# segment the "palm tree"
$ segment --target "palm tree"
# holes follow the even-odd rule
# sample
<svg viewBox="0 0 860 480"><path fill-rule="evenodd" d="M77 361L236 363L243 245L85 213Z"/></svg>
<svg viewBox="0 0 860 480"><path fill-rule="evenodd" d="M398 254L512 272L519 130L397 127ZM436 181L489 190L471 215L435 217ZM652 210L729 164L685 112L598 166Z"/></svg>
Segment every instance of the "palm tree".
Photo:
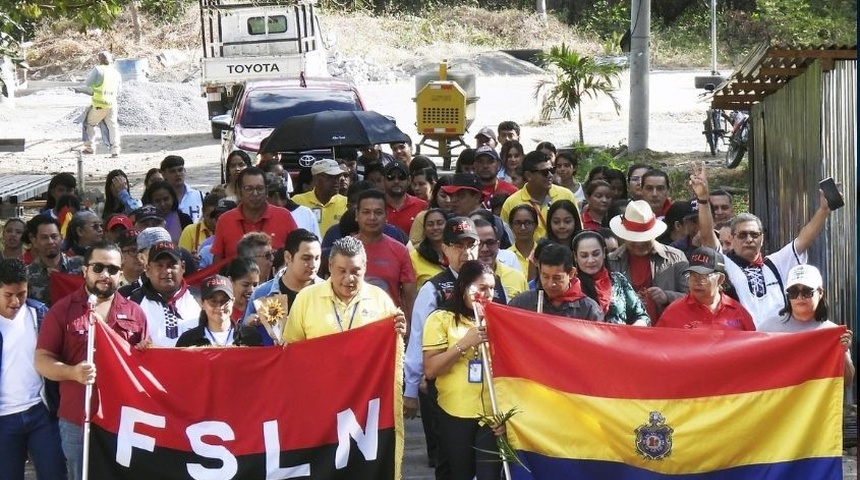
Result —
<svg viewBox="0 0 860 480"><path fill-rule="evenodd" d="M555 79L541 79L536 86L534 94L535 99L541 98L543 91L549 89L543 100L541 119L548 120L553 111L557 111L568 120L573 120L573 112L576 111L579 131L579 142L584 144L581 104L586 97L595 98L600 95L607 95L613 102L617 114L620 112L620 105L614 94L616 90L615 81L619 78L622 67L617 64L596 62L594 58L580 55L563 43L561 45L552 47L549 53L544 52L538 55L543 64L553 68Z"/></svg>

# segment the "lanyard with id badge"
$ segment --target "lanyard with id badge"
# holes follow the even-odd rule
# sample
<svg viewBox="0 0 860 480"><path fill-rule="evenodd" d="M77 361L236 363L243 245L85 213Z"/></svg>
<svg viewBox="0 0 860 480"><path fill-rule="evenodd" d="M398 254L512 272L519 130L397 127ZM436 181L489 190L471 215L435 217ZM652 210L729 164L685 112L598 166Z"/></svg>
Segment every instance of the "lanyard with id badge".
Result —
<svg viewBox="0 0 860 480"><path fill-rule="evenodd" d="M467 379L468 383L479 384L483 382L483 364L482 359L479 358L479 352L478 347L471 347L474 353L472 359L468 360L467 365Z"/></svg>
<svg viewBox="0 0 860 480"><path fill-rule="evenodd" d="M482 360L475 358L468 361L468 382L478 384L482 383L483 377L483 367ZM477 358L477 349L476 351L476 356Z"/></svg>

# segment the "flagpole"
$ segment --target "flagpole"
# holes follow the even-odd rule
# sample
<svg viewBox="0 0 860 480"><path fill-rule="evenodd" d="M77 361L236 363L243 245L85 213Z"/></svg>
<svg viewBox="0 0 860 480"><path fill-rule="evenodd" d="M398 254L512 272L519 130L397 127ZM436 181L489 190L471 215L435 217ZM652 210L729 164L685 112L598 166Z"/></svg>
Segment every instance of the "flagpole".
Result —
<svg viewBox="0 0 860 480"><path fill-rule="evenodd" d="M543 313L544 297L544 290L540 289L537 292L538 296L537 303L537 307L536 309L537 313Z"/></svg>
<svg viewBox="0 0 860 480"><path fill-rule="evenodd" d="M499 415L499 412L490 364L490 358L488 346L486 342L482 342L480 346L482 356L484 360L482 363L484 374L487 380L488 390L490 397L492 412L494 417ZM485 323L481 317L478 310L478 304L475 298L474 291L472 296L473 300L472 305L473 311L478 327L484 326ZM500 454L506 479L511 480L510 466L506 458Z"/></svg>
<svg viewBox="0 0 860 480"><path fill-rule="evenodd" d="M88 480L90 440L91 404L94 378L92 382L88 382L85 388L84 418L83 433L83 441L82 480ZM88 315L87 362L90 365L94 365L94 349L95 317L93 313L93 309L95 302L95 295L90 295Z"/></svg>

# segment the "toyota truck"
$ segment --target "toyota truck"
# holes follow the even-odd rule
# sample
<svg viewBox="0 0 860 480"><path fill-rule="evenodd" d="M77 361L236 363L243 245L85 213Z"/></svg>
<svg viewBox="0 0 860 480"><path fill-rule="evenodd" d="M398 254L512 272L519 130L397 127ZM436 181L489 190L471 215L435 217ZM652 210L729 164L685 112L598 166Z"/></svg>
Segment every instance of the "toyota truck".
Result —
<svg viewBox="0 0 860 480"><path fill-rule="evenodd" d="M297 79L308 77L328 77L326 50L313 0L199 0L203 53L201 64L201 87L207 102L209 118L227 114L232 108L243 84L247 81ZM214 138L220 138L220 128L213 122L212 131Z"/></svg>

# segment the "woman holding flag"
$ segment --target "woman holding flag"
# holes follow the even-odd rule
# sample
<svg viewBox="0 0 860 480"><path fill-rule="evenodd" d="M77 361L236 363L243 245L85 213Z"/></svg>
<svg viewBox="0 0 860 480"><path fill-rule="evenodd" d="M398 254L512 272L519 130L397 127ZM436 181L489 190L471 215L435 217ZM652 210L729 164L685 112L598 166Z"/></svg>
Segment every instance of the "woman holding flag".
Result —
<svg viewBox="0 0 860 480"><path fill-rule="evenodd" d="M821 328L838 328L837 324L828 319L828 304L824 296L823 279L819 270L813 266L806 263L793 267L788 273L784 291L787 297L786 306L780 311L778 315L765 320L756 330L766 332L782 332L789 333L809 331ZM851 358L850 351L853 335L852 330L846 330L840 337L840 348L844 348L846 352L845 358L844 377L845 384L849 385L853 379L855 372L855 368Z"/></svg>
<svg viewBox="0 0 860 480"><path fill-rule="evenodd" d="M487 341L486 327L478 326L473 303L478 298L492 299L495 286L495 278L492 270L481 262L473 260L464 263L460 269L451 297L427 318L423 335L424 371L427 379L436 379L440 412L438 428L440 455L445 457L451 469L451 480L500 480L501 469L495 437L505 433L503 425L493 429L480 423L477 412L492 415L487 383L489 379L484 378L483 361L480 346Z"/></svg>

